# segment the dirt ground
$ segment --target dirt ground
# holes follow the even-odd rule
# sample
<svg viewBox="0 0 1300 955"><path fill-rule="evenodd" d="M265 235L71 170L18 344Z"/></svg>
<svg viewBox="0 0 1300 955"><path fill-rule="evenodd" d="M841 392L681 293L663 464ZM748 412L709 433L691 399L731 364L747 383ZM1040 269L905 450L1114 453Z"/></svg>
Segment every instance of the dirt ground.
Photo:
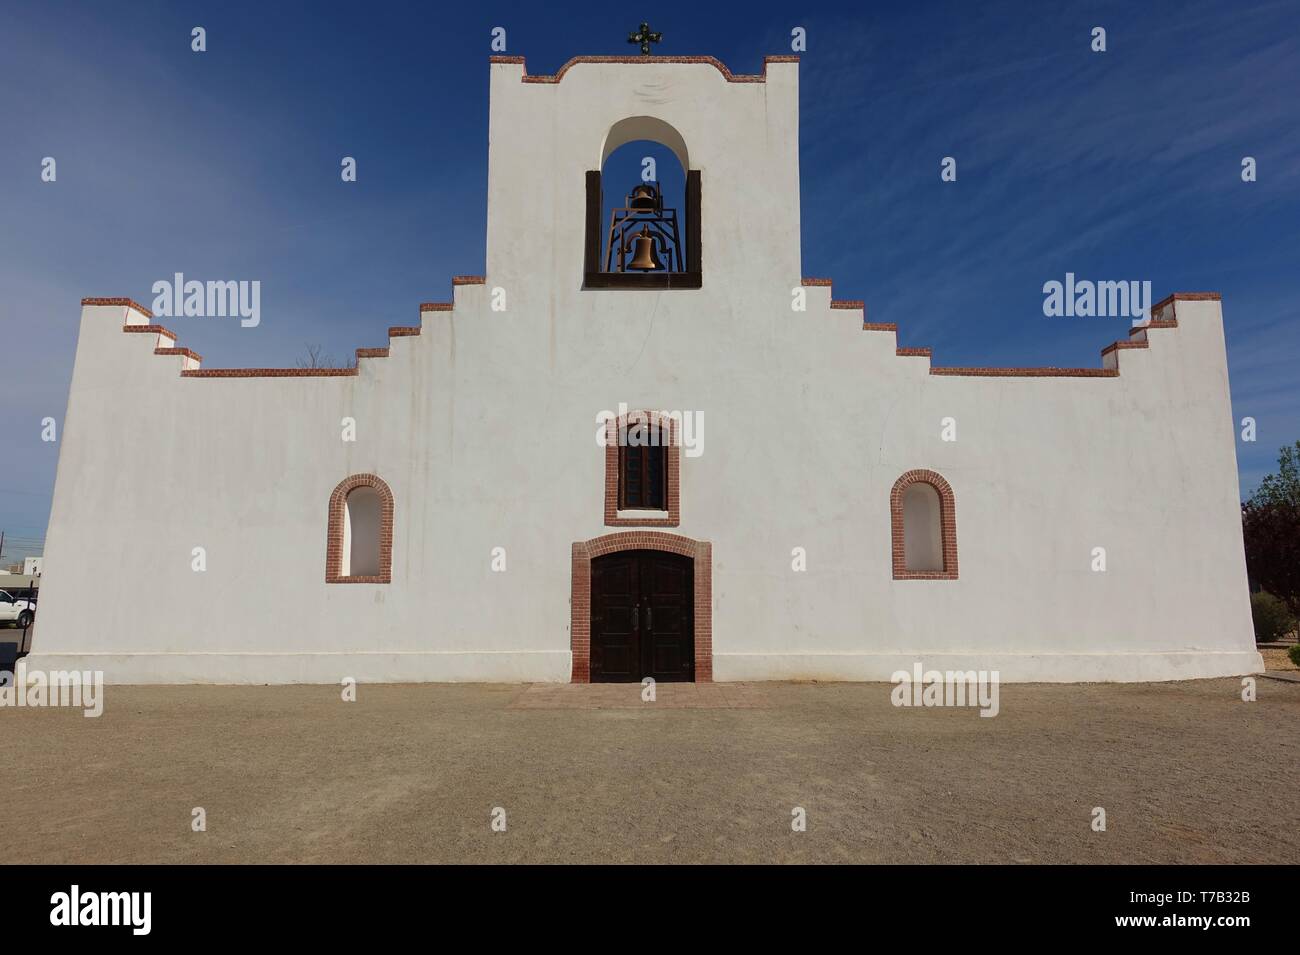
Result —
<svg viewBox="0 0 1300 955"><path fill-rule="evenodd" d="M1276 670L1289 671L1295 671L1300 670L1296 665L1291 662L1288 651L1284 649L1273 648L1260 650L1266 669L1270 671Z"/></svg>
<svg viewBox="0 0 1300 955"><path fill-rule="evenodd" d="M75 710L0 708L0 857L6 862L801 862L1300 863L1300 833L1293 816L1300 790L1300 684L1258 679L1258 702L1242 703L1240 680L1125 685L1009 685L1001 688L1000 715L982 719L974 709L894 708L884 684L756 684L713 693L662 688L659 703L641 703L637 689L448 685L360 686L356 703L344 703L337 687L107 687L103 717L88 720ZM807 832L791 831L792 808L806 809ZM1093 806L1106 809L1106 832L1090 830ZM193 808L206 810L207 832L191 831ZM506 832L491 829L493 807L505 809Z"/></svg>

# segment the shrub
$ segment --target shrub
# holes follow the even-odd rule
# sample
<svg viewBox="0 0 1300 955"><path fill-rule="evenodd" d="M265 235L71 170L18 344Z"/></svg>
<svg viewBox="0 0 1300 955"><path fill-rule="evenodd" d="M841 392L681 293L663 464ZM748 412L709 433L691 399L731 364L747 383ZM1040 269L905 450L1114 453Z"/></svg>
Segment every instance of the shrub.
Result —
<svg viewBox="0 0 1300 955"><path fill-rule="evenodd" d="M1287 605L1293 618L1300 617L1300 440L1294 446L1281 448L1278 461L1278 473L1264 476L1253 494L1242 506L1243 534L1248 574L1262 589L1278 598Z"/></svg>
<svg viewBox="0 0 1300 955"><path fill-rule="evenodd" d="M1292 645L1288 650L1288 655L1293 664L1300 668L1300 644Z"/></svg>
<svg viewBox="0 0 1300 955"><path fill-rule="evenodd" d="M1261 592L1251 595L1251 606L1255 635L1257 643L1276 641L1291 630L1294 622L1285 604L1272 594Z"/></svg>

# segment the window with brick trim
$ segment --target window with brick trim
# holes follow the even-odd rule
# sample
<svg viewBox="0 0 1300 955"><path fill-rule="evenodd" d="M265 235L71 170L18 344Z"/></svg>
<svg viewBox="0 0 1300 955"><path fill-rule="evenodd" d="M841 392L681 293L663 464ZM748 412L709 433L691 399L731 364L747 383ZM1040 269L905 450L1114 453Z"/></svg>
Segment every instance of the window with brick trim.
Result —
<svg viewBox="0 0 1300 955"><path fill-rule="evenodd" d="M893 579L957 579L958 573L954 494L948 482L936 472L918 469L908 472L898 479L891 492L891 523Z"/></svg>
<svg viewBox="0 0 1300 955"><path fill-rule="evenodd" d="M627 442L619 446L619 509L661 511L666 509L667 491L667 452L668 430L646 421L640 421L627 425Z"/></svg>
<svg viewBox="0 0 1300 955"><path fill-rule="evenodd" d="M680 476L681 450L678 445L680 422L669 414L642 410L631 412L617 419L610 417L605 424L605 492L604 513L606 526L677 527L680 522Z"/></svg>
<svg viewBox="0 0 1300 955"><path fill-rule="evenodd" d="M389 583L391 579L393 522L394 503L391 491L385 482L374 474L359 474L347 478L336 487L330 498L328 517L326 581L330 583Z"/></svg>

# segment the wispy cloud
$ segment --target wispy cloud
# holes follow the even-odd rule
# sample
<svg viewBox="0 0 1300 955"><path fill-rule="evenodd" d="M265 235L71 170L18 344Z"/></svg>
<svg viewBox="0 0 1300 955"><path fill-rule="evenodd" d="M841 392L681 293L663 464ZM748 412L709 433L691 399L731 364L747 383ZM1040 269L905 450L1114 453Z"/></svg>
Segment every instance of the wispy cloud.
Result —
<svg viewBox="0 0 1300 955"><path fill-rule="evenodd" d="M1261 444L1241 451L1243 484L1253 484L1300 417L1294 378L1300 246L1300 49L1292 3L1206 3L1169 10L1117 2L1050 10L1033 3L747 6L743 14L672 1L655 8L667 53L712 53L739 71L757 71L763 54L788 52L791 26L807 27L810 47L801 64L801 163L804 272L833 276L838 295L866 298L873 319L899 322L903 343L933 345L942 364L1095 364L1114 328L1043 320L1040 287L1068 270L1099 278L1150 278L1157 292L1212 289L1223 291L1236 411L1260 417ZM0 10L0 111L7 119L0 159L0 306L8 380L6 420L19 423L20 449L0 478L0 521L41 526L55 458L31 422L62 415L75 344L79 297L94 293L148 298L151 282L180 270L193 277L261 279L265 320L255 331L191 319L177 329L208 365L290 364L308 341L344 358L358 345L382 344L386 326L412 321L417 302L446 295L449 275L481 269L485 234L488 28L501 23L533 72L551 70L575 54L626 52L624 11L557 5L479 9L376 3L360 19L351 5L52 3ZM357 155L362 176L354 189L338 186L341 156ZM209 29L210 53L189 53L189 28L201 20ZM39 182L39 160L51 154L60 162L57 188ZM1094 24L1108 28L1108 53L1087 49ZM1239 181L1243 155L1258 159L1259 182ZM958 182L939 183L943 156L958 160Z"/></svg>

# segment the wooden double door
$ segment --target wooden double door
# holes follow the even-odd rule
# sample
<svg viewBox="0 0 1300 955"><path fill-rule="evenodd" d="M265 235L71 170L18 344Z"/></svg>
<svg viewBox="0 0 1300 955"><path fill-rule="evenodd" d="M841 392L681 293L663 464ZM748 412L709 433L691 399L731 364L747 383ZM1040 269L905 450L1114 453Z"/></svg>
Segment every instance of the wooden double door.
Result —
<svg viewBox="0 0 1300 955"><path fill-rule="evenodd" d="M647 676L659 682L690 682L694 680L694 563L691 558L659 551L625 551L598 557L591 562L591 682L639 682Z"/></svg>

